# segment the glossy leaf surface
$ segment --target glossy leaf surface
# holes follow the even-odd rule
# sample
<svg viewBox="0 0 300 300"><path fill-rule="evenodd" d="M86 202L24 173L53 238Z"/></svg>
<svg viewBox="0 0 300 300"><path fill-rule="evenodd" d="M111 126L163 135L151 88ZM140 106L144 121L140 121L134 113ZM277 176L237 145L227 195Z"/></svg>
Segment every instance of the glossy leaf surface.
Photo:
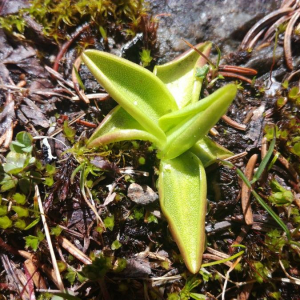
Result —
<svg viewBox="0 0 300 300"><path fill-rule="evenodd" d="M152 141L159 150L158 156L162 159L160 166L159 193L162 210L168 221L172 235L177 243L181 253L189 270L193 273L197 272L200 268L205 241L206 181L205 171L201 159L207 166L217 158L224 158L230 156L231 152L216 144L205 136L209 130L227 110L236 93L236 86L231 84L224 87L204 99L198 101L202 82L196 75L197 68L205 65L206 61L193 50L188 51L172 62L155 68L155 73L157 77L143 68L116 56L98 51L88 50L82 56L83 60L100 83L106 90L120 105L111 111L102 122L88 141L88 148L118 141L135 139ZM206 43L195 46L208 56L211 47L211 43Z"/></svg>
<svg viewBox="0 0 300 300"><path fill-rule="evenodd" d="M167 142L165 147L160 155L161 158L168 159L174 158L180 155L189 149L199 140L205 136L208 132L226 112L229 106L235 97L237 90L236 85L230 84L219 89L209 96L195 104L191 104L181 110L183 113L177 112L163 117L164 125L168 122L172 122L177 125L167 132ZM205 109L203 107L202 101L203 101ZM184 112L188 112L187 116Z"/></svg>
<svg viewBox="0 0 300 300"><path fill-rule="evenodd" d="M176 101L179 108L185 107L188 103L198 102L202 84L202 79L196 77L196 73L197 69L203 67L207 63L205 59L201 56L194 50L190 49L172 61L163 65L155 66L154 70L154 74L163 82L172 94ZM194 46L199 50L207 56L208 56L211 50L211 42L207 42L203 43Z"/></svg>
<svg viewBox="0 0 300 300"><path fill-rule="evenodd" d="M196 142L196 144L189 150L192 152L200 159L204 166L205 167L207 167L212 164L216 162L217 159L225 159L229 157L234 155L232 152L227 149L223 147L206 136L204 138Z"/></svg>
<svg viewBox="0 0 300 300"><path fill-rule="evenodd" d="M154 74L138 65L108 53L94 50L87 50L81 55L84 62L99 82L106 90L110 95L116 101L135 119L148 131L162 141L165 140L165 135L157 123L159 118L163 115L178 109L177 105L173 97L169 91L165 86Z"/></svg>
<svg viewBox="0 0 300 300"><path fill-rule="evenodd" d="M133 118L120 106L117 106L107 115L98 127L90 138L87 143L88 147L96 147L110 143L127 140L147 140L152 142L158 146L160 145L160 141L156 137L149 133Z"/></svg>
<svg viewBox="0 0 300 300"><path fill-rule="evenodd" d="M176 242L184 259L186 265L192 273L196 273L200 268L205 241L205 232L206 196L206 177L204 168L201 162L197 156L190 152L187 152L171 160L162 160L160 166L159 188L160 202L162 210L168 222L172 235Z"/></svg>

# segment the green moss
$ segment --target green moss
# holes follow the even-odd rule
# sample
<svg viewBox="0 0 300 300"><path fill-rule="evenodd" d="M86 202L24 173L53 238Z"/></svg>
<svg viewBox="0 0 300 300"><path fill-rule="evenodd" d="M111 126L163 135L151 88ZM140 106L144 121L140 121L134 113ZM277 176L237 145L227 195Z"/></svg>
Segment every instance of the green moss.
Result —
<svg viewBox="0 0 300 300"><path fill-rule="evenodd" d="M130 23L135 24L139 24L141 16L145 13L146 9L144 4L144 0L32 0L30 8L21 9L16 15L10 15L0 18L0 27L4 28L10 32L15 31L23 33L26 25L23 15L28 14L43 27L43 34L48 37L52 38L57 41L69 39L67 34L75 30L73 28L87 21L102 33L107 33L106 27L112 23L117 24L120 28L125 30L130 27Z"/></svg>
<svg viewBox="0 0 300 300"><path fill-rule="evenodd" d="M0 228L2 229L6 229L12 226L12 221L6 216L2 216L4 217L0 217Z"/></svg>

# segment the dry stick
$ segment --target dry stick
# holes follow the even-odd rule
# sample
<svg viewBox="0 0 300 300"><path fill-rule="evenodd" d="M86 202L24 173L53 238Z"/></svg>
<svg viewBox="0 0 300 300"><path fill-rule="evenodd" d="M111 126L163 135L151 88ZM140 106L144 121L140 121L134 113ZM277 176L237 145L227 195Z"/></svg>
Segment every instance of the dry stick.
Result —
<svg viewBox="0 0 300 300"><path fill-rule="evenodd" d="M242 282L235 282L231 280L228 277L228 282L230 282L236 286L234 286L232 287L227 289L226 291L232 290L232 289L241 287L242 286L252 283L255 283L256 282L255 278L254 280L250 280ZM221 273L216 270L213 271L220 276L222 278L226 280L226 276L225 276ZM220 298L222 296L222 292L221 294L220 294L215 298Z"/></svg>
<svg viewBox="0 0 300 300"><path fill-rule="evenodd" d="M46 274L48 278L50 278L53 283L54 283L57 288L59 288L59 283L57 279L56 275L53 269L49 267L45 264L44 264L40 266L41 270Z"/></svg>
<svg viewBox="0 0 300 300"><path fill-rule="evenodd" d="M253 113L255 109L253 108L249 110L244 119L242 123L246 125L247 124L249 123L253 115Z"/></svg>
<svg viewBox="0 0 300 300"><path fill-rule="evenodd" d="M207 247L206 250L212 254L213 254L221 258L221 259L225 259L230 257L230 255L224 253L214 249L210 247Z"/></svg>
<svg viewBox="0 0 300 300"><path fill-rule="evenodd" d="M265 137L262 138L261 147L261 160L263 160L264 159L266 155L268 150L267 147L267 138ZM260 179L260 183L261 187L263 187L267 181L268 173L267 167L263 172Z"/></svg>
<svg viewBox="0 0 300 300"><path fill-rule="evenodd" d="M58 236L57 239L60 245L66 250L80 261L85 264L90 264L92 263L91 259L76 247L69 241L65 238L61 236Z"/></svg>
<svg viewBox="0 0 300 300"><path fill-rule="evenodd" d="M94 205L94 201L93 200L92 195L89 189L89 188L84 185L82 191L81 189L81 193L86 203L94 213L96 217L96 218L102 226L104 229L105 227L105 226L103 222ZM91 203L87 197L85 191L85 187L88 192L91 200L93 203Z"/></svg>
<svg viewBox="0 0 300 300"><path fill-rule="evenodd" d="M292 77L297 74L300 73L300 70L298 70L296 71L291 73L286 80L289 82L290 80L291 82Z"/></svg>
<svg viewBox="0 0 300 300"><path fill-rule="evenodd" d="M293 16L287 15L289 16L284 16L279 19L271 26L270 27L266 32L263 38L262 43L268 42L269 43L273 40L275 33L275 31L278 27L279 26L290 19Z"/></svg>
<svg viewBox="0 0 300 300"><path fill-rule="evenodd" d="M28 259L24 262L24 265L27 269L29 274L30 274L35 286L36 286L37 289L47 289L47 286L44 279L41 275L36 265L34 264L32 260Z"/></svg>
<svg viewBox="0 0 300 300"><path fill-rule="evenodd" d="M287 273L287 271L285 269L283 264L281 260L279 260L280 265L283 271L287 277L295 283L295 284L300 285L300 280L297 278L293 277Z"/></svg>
<svg viewBox="0 0 300 300"><path fill-rule="evenodd" d="M248 46L249 49L253 49L256 44L261 36L264 34L265 30L265 28L264 28L258 32L249 43Z"/></svg>
<svg viewBox="0 0 300 300"><path fill-rule="evenodd" d="M247 235L250 228L250 227L246 225L242 225L241 228L240 232L233 243L232 244L231 248L229 249L232 251L234 251L234 248L232 246L236 245L241 244L246 235Z"/></svg>
<svg viewBox="0 0 300 300"><path fill-rule="evenodd" d="M295 169L290 164L287 159L280 154L279 157L278 155L278 151L274 150L273 153L276 156L278 156L277 158L280 163L285 167L288 172L297 183L299 182L299 177Z"/></svg>
<svg viewBox="0 0 300 300"><path fill-rule="evenodd" d="M62 225L59 225L59 227L63 229L63 230L71 235L72 235L80 239L84 239L84 235L76 231L70 229Z"/></svg>
<svg viewBox="0 0 300 300"><path fill-rule="evenodd" d="M257 34L260 30L269 24L272 23L280 17L289 13L293 11L293 9L289 7L283 7L269 14L255 24L248 32L244 38L242 42L240 47L242 50L247 49L249 44L251 41Z"/></svg>
<svg viewBox="0 0 300 300"><path fill-rule="evenodd" d="M58 69L60 61L67 50L74 40L83 32L88 29L93 22L88 22L76 29L74 33L73 33L68 41L64 43L59 52L55 60L55 62L53 66L54 71L58 71Z"/></svg>
<svg viewBox="0 0 300 300"><path fill-rule="evenodd" d="M222 294L222 300L225 300L225 294L227 285L229 278L230 273L233 269L234 271L235 266L239 263L242 258L242 256L240 256L240 257L235 260L237 261L235 261L227 272L226 274L226 278L224 284Z"/></svg>
<svg viewBox="0 0 300 300"><path fill-rule="evenodd" d="M44 271L47 275L55 284L58 288L58 283L57 281L53 270L45 265L46 264L40 265L38 264L38 260L36 259L35 255L28 252L24 250L17 250L4 242L0 236L0 248L10 253L15 255L19 255L26 259L28 259L32 261L39 266L40 269Z"/></svg>
<svg viewBox="0 0 300 300"><path fill-rule="evenodd" d="M52 75L53 75L53 77L59 81L60 81L71 88L75 89L74 88L74 86L73 82L69 81L70 80L65 80L62 75L55 70L50 67L46 66L45 65L45 69Z"/></svg>
<svg viewBox="0 0 300 300"><path fill-rule="evenodd" d="M232 127L239 130L245 131L247 127L245 124L241 124L236 122L236 121L233 120L229 117L225 115L223 115L222 118L222 120Z"/></svg>
<svg viewBox="0 0 300 300"><path fill-rule="evenodd" d="M253 223L253 216L251 207L250 202L251 190L243 180L242 184L241 195L241 200L242 208L245 219L245 223L248 225L252 225ZM245 176L250 182L252 179L253 173L255 165L257 161L258 156L259 155L256 154L252 155L248 162L246 166L245 172Z"/></svg>
<svg viewBox="0 0 300 300"><path fill-rule="evenodd" d="M6 117L7 122L4 123L8 123L7 126L8 127L4 134L0 137L0 147L3 143L3 147L6 149L10 147L9 146L12 140L13 136L14 121L15 117L14 112L14 107L15 103L11 93L9 91L8 94L6 98L5 106L3 110L1 115L1 119L3 119ZM4 126L6 125L1 125Z"/></svg>
<svg viewBox="0 0 300 300"><path fill-rule="evenodd" d="M234 155L228 158L224 159L225 161L229 161L231 162L241 158L247 155L248 154L245 150L244 152Z"/></svg>
<svg viewBox="0 0 300 300"><path fill-rule="evenodd" d="M86 115L86 113L84 112L80 113L79 114L79 115L69 122L68 121L68 125L71 125L76 122L80 119ZM63 131L63 128L59 128L57 129L51 133L48 137L52 137Z"/></svg>
<svg viewBox="0 0 300 300"><path fill-rule="evenodd" d="M77 78L75 70L76 68L77 72L78 72L81 62L81 56L79 56L75 61L72 70L72 79L74 86L76 92L80 98L82 100L86 103L88 104L90 103L89 98L87 98L83 90L81 89L80 88Z"/></svg>
<svg viewBox="0 0 300 300"><path fill-rule="evenodd" d="M23 288L24 285L21 285L19 281L18 277L12 265L13 262L11 262L6 254L2 254L0 257L1 261L1 267L5 270L6 274L6 278L11 282L12 282L13 289L19 293Z"/></svg>
<svg viewBox="0 0 300 300"><path fill-rule="evenodd" d="M252 282L250 283L245 285L242 290L238 296L238 299L241 300L248 300L249 297L251 293L254 283ZM250 277L248 277L247 280L250 280Z"/></svg>
<svg viewBox="0 0 300 300"><path fill-rule="evenodd" d="M219 132L214 128L216 127L212 127L209 131L209 133L213 136L218 136L219 134Z"/></svg>
<svg viewBox="0 0 300 300"><path fill-rule="evenodd" d="M252 79L250 79L246 77L235 73L229 72L227 72L219 71L219 74L225 77L229 77L238 79L246 82L250 84L252 84Z"/></svg>
<svg viewBox="0 0 300 300"><path fill-rule="evenodd" d="M94 99L102 101L107 100L109 98L109 94L105 93L97 93L95 94L89 94L85 95L89 100L92 99ZM80 97L79 96L75 96L71 98L71 100L76 101L80 100Z"/></svg>
<svg viewBox="0 0 300 300"><path fill-rule="evenodd" d="M255 69L244 67L235 66L231 65L219 65L219 69L220 71L231 72L240 74L244 75L253 76L257 75L257 71Z"/></svg>
<svg viewBox="0 0 300 300"><path fill-rule="evenodd" d="M297 2L297 0L283 0L281 4L281 7L292 7L290 6L294 5L295 2Z"/></svg>
<svg viewBox="0 0 300 300"><path fill-rule="evenodd" d="M40 195L39 190L37 185L35 185L35 196L37 199L41 216L41 218L44 228L45 233L49 248L51 258L55 274L57 280L58 286L61 292L64 292L65 290L60 274L58 266L53 247L50 235L49 229L47 224L43 206Z"/></svg>
<svg viewBox="0 0 300 300"><path fill-rule="evenodd" d="M216 68L216 65L203 53L190 43L184 39L182 39L187 45L203 57L212 67Z"/></svg>
<svg viewBox="0 0 300 300"><path fill-rule="evenodd" d="M286 61L287 66L289 70L293 70L293 60L292 55L291 42L292 32L295 24L300 15L300 10L297 10L289 22L286 29L284 39L284 53Z"/></svg>

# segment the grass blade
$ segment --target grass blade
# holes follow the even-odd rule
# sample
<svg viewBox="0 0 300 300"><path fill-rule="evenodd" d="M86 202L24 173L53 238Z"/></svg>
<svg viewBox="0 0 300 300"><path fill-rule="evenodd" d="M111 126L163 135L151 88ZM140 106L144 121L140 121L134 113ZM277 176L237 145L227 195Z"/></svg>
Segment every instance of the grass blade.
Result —
<svg viewBox="0 0 300 300"><path fill-rule="evenodd" d="M276 138L274 137L270 145L266 155L261 162L259 166L257 171L255 173L251 182L251 184L255 183L260 177L265 169L268 163L273 152L275 146Z"/></svg>
<svg viewBox="0 0 300 300"><path fill-rule="evenodd" d="M252 189L252 185L241 170L237 168L231 163L227 161L223 161L219 160L223 163L222 164L227 166L236 170L236 171L239 176L243 181L251 190L252 194L259 203L271 216L276 222L284 231L285 232L288 239L289 240L291 240L291 235L289 230L282 220L279 217L265 201ZM272 142L272 144L274 143L275 145L275 137ZM273 144L273 149L274 147L275 146ZM266 162L265 166L268 163ZM271 144L270 147L271 148L272 145Z"/></svg>

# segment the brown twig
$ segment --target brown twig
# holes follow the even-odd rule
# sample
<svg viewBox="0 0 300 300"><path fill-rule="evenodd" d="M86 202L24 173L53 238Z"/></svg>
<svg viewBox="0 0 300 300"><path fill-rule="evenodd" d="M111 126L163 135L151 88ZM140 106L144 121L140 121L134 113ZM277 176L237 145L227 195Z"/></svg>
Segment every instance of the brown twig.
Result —
<svg viewBox="0 0 300 300"><path fill-rule="evenodd" d="M281 155L278 156L278 152L279 151L274 150L273 153L279 158L277 158L280 163L285 167L288 172L296 182L299 182L299 177L296 171L288 161L287 159L280 154Z"/></svg>
<svg viewBox="0 0 300 300"><path fill-rule="evenodd" d="M235 78L246 82L250 84L252 84L252 79L250 79L244 76L234 73L230 72L226 72L220 71L219 74L225 77Z"/></svg>
<svg viewBox="0 0 300 300"><path fill-rule="evenodd" d="M228 158L224 159L226 161L234 161L239 159L247 155L248 154L245 150L244 152L234 155Z"/></svg>
<svg viewBox="0 0 300 300"><path fill-rule="evenodd" d="M45 68L52 76L53 77L59 81L63 82L65 84L71 88L75 89L74 88L74 86L73 82L69 81L70 80L65 80L62 75L52 68L47 66L45 66ZM76 94L73 93L74 97Z"/></svg>
<svg viewBox="0 0 300 300"><path fill-rule="evenodd" d="M251 207L250 203L251 189L247 186L245 182L243 182L242 185L241 200L242 208L245 220L246 225L252 225L253 223L253 216ZM245 177L250 181L251 181L256 162L257 162L258 156L259 155L255 154L250 157L250 158L246 166L245 173Z"/></svg>
<svg viewBox="0 0 300 300"><path fill-rule="evenodd" d="M209 64L215 68L216 68L216 65L203 53L190 43L184 39L182 39L188 46L194 50L204 58Z"/></svg>
<svg viewBox="0 0 300 300"><path fill-rule="evenodd" d="M279 26L290 19L292 16L290 15L286 15L288 16L284 16L279 19L271 26L269 28L265 33L265 34L262 40L262 43L267 42L271 42L271 41L274 37L275 32L278 27Z"/></svg>
<svg viewBox="0 0 300 300"><path fill-rule="evenodd" d="M225 294L227 285L229 280L229 276L232 271L233 271L236 266L240 261L242 258L242 256L239 257L233 262L231 267L230 268L226 273L226 276L222 292L222 300L225 300Z"/></svg>
<svg viewBox="0 0 300 300"><path fill-rule="evenodd" d="M85 264L90 264L92 263L91 259L87 256L81 251L76 247L69 241L65 238L61 236L60 235L57 239L60 245L66 250L80 261Z"/></svg>
<svg viewBox="0 0 300 300"><path fill-rule="evenodd" d="M252 38L253 39L249 42L248 47L249 49L253 49L256 44L261 36L263 35L266 29L265 28L261 30Z"/></svg>
<svg viewBox="0 0 300 300"><path fill-rule="evenodd" d="M64 43L60 49L59 53L57 54L53 68L56 71L58 71L60 61L66 52L67 50L76 38L79 37L80 34L85 31L90 27L93 22L88 22L83 25L77 28L68 41Z"/></svg>
<svg viewBox="0 0 300 300"><path fill-rule="evenodd" d="M286 29L284 39L284 53L286 61L287 66L289 70L293 70L293 60L292 55L291 42L292 32L295 24L300 15L300 10L297 10L289 22Z"/></svg>
<svg viewBox="0 0 300 300"><path fill-rule="evenodd" d="M36 288L41 289L47 289L47 286L44 279L41 275L41 274L38 270L36 264L34 264L32 260L28 259L24 262L24 268L25 266L28 271L29 275L30 274Z"/></svg>
<svg viewBox="0 0 300 300"><path fill-rule="evenodd" d="M241 124L236 122L236 121L233 120L229 117L225 115L223 115L222 118L222 120L232 127L239 130L245 131L247 127L245 124Z"/></svg>
<svg viewBox="0 0 300 300"><path fill-rule="evenodd" d="M249 44L251 41L264 27L273 22L282 16L287 14L293 11L293 9L289 7L283 7L269 14L255 24L248 32L244 38L240 46L241 50L244 50L248 48Z"/></svg>
<svg viewBox="0 0 300 300"><path fill-rule="evenodd" d="M83 90L81 89L77 79L76 72L77 70L77 73L81 64L81 56L79 56L75 61L72 70L72 79L74 86L76 92L81 100L88 104L90 103L89 98L87 98Z"/></svg>
<svg viewBox="0 0 300 300"><path fill-rule="evenodd" d="M77 120L77 124L78 124L91 128L96 128L97 126L96 124L83 120Z"/></svg>
<svg viewBox="0 0 300 300"><path fill-rule="evenodd" d="M50 254L54 270L55 276L57 280L58 284L58 286L61 292L64 292L65 289L63 284L58 266L53 247L50 234L48 225L47 224L43 206L38 187L39 186L35 185L35 196L37 200L39 207L41 218L43 225L46 237L47 242L49 247Z"/></svg>
<svg viewBox="0 0 300 300"><path fill-rule="evenodd" d="M95 99L99 101L103 101L108 99L110 97L109 94L105 93L98 93L94 94L89 94L85 95L89 100L91 99ZM79 96L76 96L72 97L73 102L74 101L76 101L80 100L80 97Z"/></svg>
<svg viewBox="0 0 300 300"><path fill-rule="evenodd" d="M236 66L230 65L219 65L219 69L220 71L231 72L237 73L250 76L254 76L257 75L257 71L255 69L243 67Z"/></svg>

